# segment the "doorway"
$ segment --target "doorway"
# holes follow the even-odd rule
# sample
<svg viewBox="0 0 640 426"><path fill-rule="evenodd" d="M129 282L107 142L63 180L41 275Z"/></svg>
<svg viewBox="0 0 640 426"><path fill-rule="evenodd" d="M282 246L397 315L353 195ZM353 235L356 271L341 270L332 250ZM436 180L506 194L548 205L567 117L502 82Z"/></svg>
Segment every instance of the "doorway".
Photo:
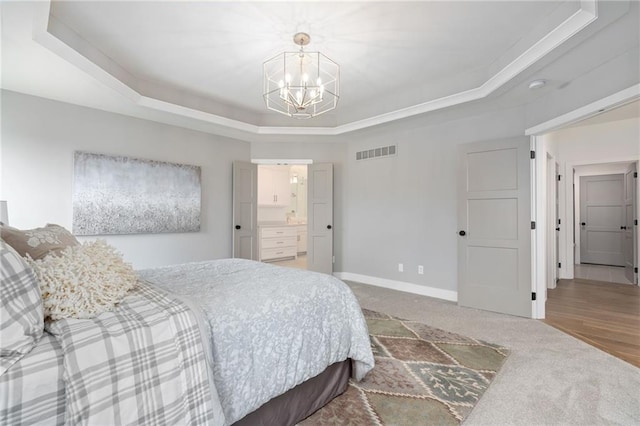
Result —
<svg viewBox="0 0 640 426"><path fill-rule="evenodd" d="M616 162L573 166L574 186L573 204L574 218L574 253L573 276L578 279L625 284L634 284L633 264L628 278L625 274L626 261L633 263L636 248L633 239L633 227L627 232L627 221L633 222L633 208L636 189L634 180L624 180L628 170L635 169L635 162Z"/></svg>
<svg viewBox="0 0 640 426"><path fill-rule="evenodd" d="M560 231L562 222L559 209L560 205L559 191L560 178L559 165L554 156L547 153L546 158L546 196L547 200L546 207L546 231L548 244L546 252L547 258L546 279L547 289L551 289L555 288L560 275L560 266L559 257L560 247L559 243L560 239Z"/></svg>
<svg viewBox="0 0 640 426"><path fill-rule="evenodd" d="M548 216L547 180L546 161L538 161L537 158L545 159L547 152L559 161L561 179L558 191L560 198L559 215L561 219L558 244L559 248L560 280L574 279L575 246L577 245L574 218L574 187L573 170L575 166L592 164L598 162L632 162L637 164L640 157L637 147L637 133L640 108L640 101L636 90L626 89L607 97L527 129L524 134L531 136L531 145L536 154L534 184L535 208L531 217L540 225L538 229L546 229ZM547 289L548 268L555 265L549 265L547 250L551 250L556 241L549 241L548 232L534 232L532 241L533 255L533 285L532 290L541 294ZM539 297L533 304L535 318L545 318L545 299ZM637 239L638 229L637 225L630 233L635 240L634 269L638 267L640 260L637 250ZM636 188L636 197L640 197L640 191ZM638 210L636 205L635 209L636 219Z"/></svg>
<svg viewBox="0 0 640 426"><path fill-rule="evenodd" d="M272 264L306 270L308 266L307 259L307 198L308 166L304 164L292 165L259 165L257 170L258 178L258 208L257 212L259 256L258 260Z"/></svg>
<svg viewBox="0 0 640 426"><path fill-rule="evenodd" d="M291 215L290 203L291 199L291 182L288 178L276 177L280 170L272 168L265 180L270 181L271 191L265 194L258 195L258 165L270 165L307 164L306 195L307 213L306 228L307 232L306 241L307 262L306 269L332 275L335 258L333 254L333 163L314 163L310 160L252 160L252 163L237 161L233 163L232 200L233 233L232 248L233 257L255 260L281 260L297 258L297 232L292 226L299 226L304 230L304 224L287 224L287 212ZM276 220L263 222L258 226L258 208L259 204L282 210L284 214L284 220L278 215ZM267 213L267 217L276 218L276 212ZM281 250L286 246L287 250Z"/></svg>
<svg viewBox="0 0 640 426"><path fill-rule="evenodd" d="M635 170L636 161L582 165L572 165L566 169L571 190L567 192L566 220L574 224L566 229L571 239L575 261L569 264L571 275L559 280L555 288L549 289L545 309L545 323L636 366L640 366L639 348L640 332L635 325L639 319L640 289L626 275L623 260L628 257L632 263L634 258L633 247L636 243L625 244L626 223L634 213L637 188L634 181L625 182L624 177Z"/></svg>

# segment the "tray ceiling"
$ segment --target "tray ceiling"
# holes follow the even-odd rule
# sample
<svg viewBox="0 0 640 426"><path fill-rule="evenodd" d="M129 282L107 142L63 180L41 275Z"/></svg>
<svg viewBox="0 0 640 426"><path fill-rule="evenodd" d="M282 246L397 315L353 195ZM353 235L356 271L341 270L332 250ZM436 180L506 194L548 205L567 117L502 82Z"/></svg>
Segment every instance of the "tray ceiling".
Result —
<svg viewBox="0 0 640 426"><path fill-rule="evenodd" d="M35 41L138 107L156 110L256 134L338 134L487 97L597 19L595 0L573 1L477 1L343 2L258 2L68 1L38 2L32 25ZM296 120L265 110L262 94L262 61L284 50L297 50L291 39L297 31L307 31L313 38L307 50L319 50L341 65L341 97L335 112L310 120Z"/></svg>

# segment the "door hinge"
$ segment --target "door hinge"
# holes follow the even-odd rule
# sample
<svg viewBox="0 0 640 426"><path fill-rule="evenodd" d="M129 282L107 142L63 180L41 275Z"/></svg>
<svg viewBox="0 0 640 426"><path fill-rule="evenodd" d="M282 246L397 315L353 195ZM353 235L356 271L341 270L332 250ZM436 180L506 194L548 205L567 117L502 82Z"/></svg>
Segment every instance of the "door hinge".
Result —
<svg viewBox="0 0 640 426"><path fill-rule="evenodd" d="M636 178L638 177L638 173L636 172L635 171L633 177Z"/></svg>
<svg viewBox="0 0 640 426"><path fill-rule="evenodd" d="M530 153L530 157L531 159L535 159L536 158L536 154L535 151L531 150Z"/></svg>
<svg viewBox="0 0 640 426"><path fill-rule="evenodd" d="M561 264L559 261L558 266L558 268L561 268Z"/></svg>
<svg viewBox="0 0 640 426"><path fill-rule="evenodd" d="M531 229L534 230L536 229L536 223L537 222L533 221L531 223Z"/></svg>
<svg viewBox="0 0 640 426"><path fill-rule="evenodd" d="M531 300L534 301L535 301L537 296L536 297L536 292L532 292L531 295Z"/></svg>
<svg viewBox="0 0 640 426"><path fill-rule="evenodd" d="M635 219L634 221L634 225L637 226L638 226L638 219Z"/></svg>
<svg viewBox="0 0 640 426"><path fill-rule="evenodd" d="M557 175L557 180L560 181L561 181L561 175Z"/></svg>
<svg viewBox="0 0 640 426"><path fill-rule="evenodd" d="M635 267L634 270L635 273L638 273L638 267Z"/></svg>

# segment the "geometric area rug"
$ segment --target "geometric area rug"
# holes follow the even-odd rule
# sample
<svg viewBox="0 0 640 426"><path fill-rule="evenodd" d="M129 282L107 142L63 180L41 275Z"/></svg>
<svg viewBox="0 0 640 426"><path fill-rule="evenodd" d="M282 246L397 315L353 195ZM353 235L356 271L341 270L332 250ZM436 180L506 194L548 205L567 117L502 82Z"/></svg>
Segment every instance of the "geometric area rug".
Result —
<svg viewBox="0 0 640 426"><path fill-rule="evenodd" d="M458 425L468 416L500 369L509 353L506 348L435 328L416 322L404 320L363 308L368 327L376 365L360 383L350 381L348 390L299 424L305 426L334 425L375 425L388 426L429 425Z"/></svg>

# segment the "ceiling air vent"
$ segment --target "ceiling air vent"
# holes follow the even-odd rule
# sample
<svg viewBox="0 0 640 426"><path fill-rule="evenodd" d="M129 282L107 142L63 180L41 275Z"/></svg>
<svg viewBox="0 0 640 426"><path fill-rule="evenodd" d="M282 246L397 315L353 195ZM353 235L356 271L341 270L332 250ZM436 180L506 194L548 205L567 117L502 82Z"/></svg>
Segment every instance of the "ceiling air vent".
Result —
<svg viewBox="0 0 640 426"><path fill-rule="evenodd" d="M366 160L381 157L391 156L395 156L397 152L397 145L388 146L356 152L356 160Z"/></svg>

